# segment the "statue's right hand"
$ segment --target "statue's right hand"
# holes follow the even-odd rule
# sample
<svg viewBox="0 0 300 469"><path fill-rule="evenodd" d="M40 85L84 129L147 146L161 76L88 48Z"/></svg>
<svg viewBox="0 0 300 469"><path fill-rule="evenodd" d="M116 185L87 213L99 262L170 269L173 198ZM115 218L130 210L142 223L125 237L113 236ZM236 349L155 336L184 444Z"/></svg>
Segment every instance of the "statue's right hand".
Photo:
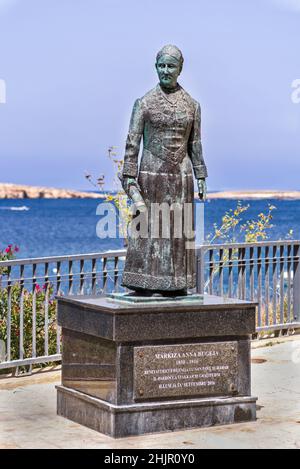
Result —
<svg viewBox="0 0 300 469"><path fill-rule="evenodd" d="M137 184L136 178L131 177L125 175L124 177L122 174L118 176L121 181L122 186L126 194L130 197L129 191L130 193L130 188L132 185L134 186L138 185Z"/></svg>
<svg viewBox="0 0 300 469"><path fill-rule="evenodd" d="M134 203L136 207L139 211L143 211L146 209L146 205L141 194L140 188L136 179L137 178L129 177L131 176L126 176L122 178L122 185L125 192L128 196Z"/></svg>

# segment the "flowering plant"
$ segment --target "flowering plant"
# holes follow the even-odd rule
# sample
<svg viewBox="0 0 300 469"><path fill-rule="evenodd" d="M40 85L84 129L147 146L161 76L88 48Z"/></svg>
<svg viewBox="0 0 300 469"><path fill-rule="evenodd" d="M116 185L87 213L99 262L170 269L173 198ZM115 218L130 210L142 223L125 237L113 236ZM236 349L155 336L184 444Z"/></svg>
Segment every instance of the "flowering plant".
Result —
<svg viewBox="0 0 300 469"><path fill-rule="evenodd" d="M124 161L117 157L116 148L117 147L111 146L108 149L108 157L112 165L114 177L113 178L113 192L104 191L105 201L111 203L116 207L119 226L118 226L120 235L124 238L124 244L127 245L127 232L128 226L132 218L132 203L127 196L121 185L120 179ZM101 175L96 179L94 179L91 174L87 173L86 172L85 177L94 187L99 187L102 193L103 191L105 176Z"/></svg>
<svg viewBox="0 0 300 469"><path fill-rule="evenodd" d="M5 249L1 250L0 251L0 260L3 261L11 259L14 257L15 253L19 252L19 248L17 245L9 244Z"/></svg>
<svg viewBox="0 0 300 469"><path fill-rule="evenodd" d="M19 252L19 247L16 245L10 244L5 248L6 249L0 250L0 261L6 261L14 258L16 253ZM2 275L6 275L7 273L7 268L1 268L0 266L0 281Z"/></svg>

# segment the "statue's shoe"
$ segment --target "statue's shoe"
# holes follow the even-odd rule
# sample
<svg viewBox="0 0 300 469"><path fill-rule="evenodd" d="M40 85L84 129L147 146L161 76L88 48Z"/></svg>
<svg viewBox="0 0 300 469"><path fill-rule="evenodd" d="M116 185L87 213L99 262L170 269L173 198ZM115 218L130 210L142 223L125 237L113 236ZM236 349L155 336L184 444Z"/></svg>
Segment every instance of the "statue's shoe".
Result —
<svg viewBox="0 0 300 469"><path fill-rule="evenodd" d="M187 296L188 294L187 290L183 289L184 290L179 290L167 291L169 290L164 291L160 290L161 291L156 291L139 289L129 293L129 296L133 297L162 298L168 297L169 298Z"/></svg>

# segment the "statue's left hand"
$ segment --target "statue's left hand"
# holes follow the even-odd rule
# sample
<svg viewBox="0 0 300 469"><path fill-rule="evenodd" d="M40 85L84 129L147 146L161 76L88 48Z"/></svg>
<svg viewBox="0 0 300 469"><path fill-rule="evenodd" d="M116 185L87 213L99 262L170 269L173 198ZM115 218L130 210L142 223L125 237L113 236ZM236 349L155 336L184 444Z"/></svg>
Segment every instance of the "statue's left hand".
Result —
<svg viewBox="0 0 300 469"><path fill-rule="evenodd" d="M197 179L198 188L198 192L199 198L201 201L206 201L207 195L207 189L206 182L204 178L200 179Z"/></svg>

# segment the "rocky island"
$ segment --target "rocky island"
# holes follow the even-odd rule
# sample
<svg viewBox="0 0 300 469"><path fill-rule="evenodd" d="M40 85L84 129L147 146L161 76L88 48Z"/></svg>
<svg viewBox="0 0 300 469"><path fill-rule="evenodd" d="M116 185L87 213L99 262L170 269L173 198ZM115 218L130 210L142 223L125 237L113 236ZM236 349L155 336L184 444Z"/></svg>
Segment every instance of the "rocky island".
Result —
<svg viewBox="0 0 300 469"><path fill-rule="evenodd" d="M105 195L95 192L84 192L78 191L71 189L62 189L46 187L31 186L25 185L20 185L5 183L0 183L0 199L35 199L39 198L50 199L60 199L83 198L89 198L98 199L105 198Z"/></svg>
<svg viewBox="0 0 300 469"><path fill-rule="evenodd" d="M291 200L300 200L300 191L266 190L236 190L234 191L228 191L214 192L208 193L208 199L225 199L248 200L268 199Z"/></svg>
<svg viewBox="0 0 300 469"><path fill-rule="evenodd" d="M72 189L62 189L38 186L20 185L8 183L0 183L0 199L34 199L38 198L55 199L85 198L100 199L104 199L107 195L97 192L89 192L79 191ZM281 199L300 200L300 191L289 191L267 190L246 190L242 191L232 191L208 192L207 199L219 199L254 200L261 199Z"/></svg>

